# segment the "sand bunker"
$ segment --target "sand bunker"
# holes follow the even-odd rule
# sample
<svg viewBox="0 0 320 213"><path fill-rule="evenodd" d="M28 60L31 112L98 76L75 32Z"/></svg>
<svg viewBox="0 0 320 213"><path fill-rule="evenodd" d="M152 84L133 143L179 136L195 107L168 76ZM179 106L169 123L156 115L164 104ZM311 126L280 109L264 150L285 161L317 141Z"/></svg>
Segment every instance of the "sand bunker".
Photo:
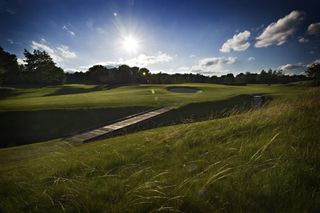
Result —
<svg viewBox="0 0 320 213"><path fill-rule="evenodd" d="M203 91L196 88L188 87L171 87L167 89L169 90L167 91L178 93L200 93Z"/></svg>

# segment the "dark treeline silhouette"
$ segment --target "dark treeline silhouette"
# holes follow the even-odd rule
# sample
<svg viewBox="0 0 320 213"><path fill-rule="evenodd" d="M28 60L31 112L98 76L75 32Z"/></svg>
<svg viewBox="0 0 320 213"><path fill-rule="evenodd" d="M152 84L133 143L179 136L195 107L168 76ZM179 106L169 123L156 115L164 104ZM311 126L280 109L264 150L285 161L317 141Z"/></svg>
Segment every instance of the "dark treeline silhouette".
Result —
<svg viewBox="0 0 320 213"><path fill-rule="evenodd" d="M81 83L104 84L132 84L139 83L160 84L183 83L214 83L232 85L261 84L268 84L287 83L308 80L309 78L304 75L284 75L281 71L271 70L266 71L262 70L260 74L254 73L241 73L235 76L230 73L219 77L217 76L206 76L199 74L173 74L161 73L152 74L147 68L130 67L126 65L122 65L117 68L110 68L100 65L94 65L86 72L82 72L66 73L67 83Z"/></svg>
<svg viewBox="0 0 320 213"><path fill-rule="evenodd" d="M311 78L312 80L313 78L313 85L316 86L320 86L320 63L315 63L309 66L308 67L306 71L307 76Z"/></svg>
<svg viewBox="0 0 320 213"><path fill-rule="evenodd" d="M56 66L49 54L44 51L36 50L31 53L26 50L24 52L25 60L25 64L18 65L16 56L5 51L0 46L0 85L9 86L16 86L23 85L36 86L55 85L67 83L102 84L114 85L135 84L159 84L182 83L214 83L232 85L261 84L274 84L281 83L281 84L312 79L314 79L314 84L319 85L320 64L314 64L308 67L305 75L286 75L280 70L263 70L259 73L252 73L248 72L239 74L235 76L231 73L220 76L206 76L199 74L181 74L151 73L147 68L131 67L124 65L117 67L109 68L102 65L95 65L91 67L85 72L81 72L65 73L61 68Z"/></svg>
<svg viewBox="0 0 320 213"><path fill-rule="evenodd" d="M49 54L44 51L35 50L31 53L24 49L25 65L18 65L16 56L6 52L0 47L0 84L5 85L28 85L37 86L54 85L63 84L65 81L65 76L64 72L62 68L56 66Z"/></svg>

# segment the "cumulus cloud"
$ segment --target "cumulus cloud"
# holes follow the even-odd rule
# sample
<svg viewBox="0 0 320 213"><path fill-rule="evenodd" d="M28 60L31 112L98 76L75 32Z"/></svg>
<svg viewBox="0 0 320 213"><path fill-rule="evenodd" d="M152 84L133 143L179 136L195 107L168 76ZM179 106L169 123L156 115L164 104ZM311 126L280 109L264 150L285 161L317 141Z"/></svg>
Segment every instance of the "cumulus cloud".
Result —
<svg viewBox="0 0 320 213"><path fill-rule="evenodd" d="M207 75L211 75L216 74L218 75L227 73L229 71L226 66L236 63L237 59L237 57L210 57L208 58L204 58L200 60L199 60L198 64L191 67L191 72L195 73L199 73Z"/></svg>
<svg viewBox="0 0 320 213"><path fill-rule="evenodd" d="M259 48L263 47L267 47L272 45L276 45L279 46L285 43L289 37L290 36L294 34L296 30L298 25L303 19L303 13L297 10L293 11L289 14L284 17L279 19L276 23L272 23L264 29L264 30L256 39L255 47Z"/></svg>
<svg viewBox="0 0 320 213"><path fill-rule="evenodd" d="M313 62L314 63L319 63L320 65L320 59L318 59Z"/></svg>
<svg viewBox="0 0 320 213"><path fill-rule="evenodd" d="M181 73L179 74L188 73L192 73L196 74L209 75L209 76L214 75L220 75L225 74L231 72L226 68L232 64L236 63L237 59L237 57L207 57L209 58L204 58L198 61L198 63L192 66L182 66L174 69L172 68L164 70L163 71L163 72L172 73L170 74L177 73Z"/></svg>
<svg viewBox="0 0 320 213"><path fill-rule="evenodd" d="M305 74L306 69L313 64L317 64L316 63L320 64L320 58L318 59L317 59L308 64L301 63L301 62L294 64L286 64L279 67L279 69L284 71L284 73L289 74Z"/></svg>
<svg viewBox="0 0 320 213"><path fill-rule="evenodd" d="M296 63L298 64L286 64L279 67L279 69L283 71L284 73L289 74L303 74L306 68L306 65L305 65L301 63Z"/></svg>
<svg viewBox="0 0 320 213"><path fill-rule="evenodd" d="M206 67L219 65L226 64L234 64L236 62L237 58L238 57L212 57L210 58L206 58L202 59L199 61L199 65L202 67Z"/></svg>
<svg viewBox="0 0 320 213"><path fill-rule="evenodd" d="M307 66L311 66L313 64L320 64L320 58L313 61L313 62L307 65Z"/></svg>
<svg viewBox="0 0 320 213"><path fill-rule="evenodd" d="M64 59L68 59L77 57L76 53L72 51L70 51L68 46L64 45L59 46L55 48L54 47L50 47L49 44L44 40L46 39L41 39L41 42L32 41L31 46L32 49L34 50L38 50L45 51L51 56L54 61L58 63L64 61Z"/></svg>
<svg viewBox="0 0 320 213"><path fill-rule="evenodd" d="M136 57L128 59L125 59L121 58L115 61L104 61L95 63L95 64L99 64L101 65L115 67L125 64L129 66L147 67L149 65L169 62L173 60L173 57L165 53L159 52L155 55L149 55L141 54ZM87 69L93 65L88 65L90 66L84 66L78 67L81 69Z"/></svg>
<svg viewBox="0 0 320 213"><path fill-rule="evenodd" d="M250 61L250 62L255 60L255 57L250 57L249 56L248 61Z"/></svg>
<svg viewBox="0 0 320 213"><path fill-rule="evenodd" d="M303 37L302 37L298 39L298 42L301 43L305 43L309 42L309 40Z"/></svg>
<svg viewBox="0 0 320 213"><path fill-rule="evenodd" d="M169 62L172 61L173 58L169 55L165 53L161 53L161 52L156 55L150 55L140 54L138 57L126 60L125 62L127 62L124 64L127 64L131 66L139 66L141 67L153 64Z"/></svg>
<svg viewBox="0 0 320 213"><path fill-rule="evenodd" d="M68 27L64 25L62 28L64 30L70 34L71 36L75 36L75 33L68 28Z"/></svg>
<svg viewBox="0 0 320 213"><path fill-rule="evenodd" d="M245 31L234 35L231 39L229 39L224 43L220 49L221 52L225 52L226 53L232 51L243 51L249 48L250 44L248 41L249 38L251 33L249 31Z"/></svg>
<svg viewBox="0 0 320 213"><path fill-rule="evenodd" d="M316 23L313 23L308 26L307 33L310 35L315 35L320 34L320 22Z"/></svg>

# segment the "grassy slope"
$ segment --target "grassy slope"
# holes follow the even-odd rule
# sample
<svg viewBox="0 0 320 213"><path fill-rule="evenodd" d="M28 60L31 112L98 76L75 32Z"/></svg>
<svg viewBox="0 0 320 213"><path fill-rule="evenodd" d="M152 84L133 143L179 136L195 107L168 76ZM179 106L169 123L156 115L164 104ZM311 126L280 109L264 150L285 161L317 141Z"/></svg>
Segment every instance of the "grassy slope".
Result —
<svg viewBox="0 0 320 213"><path fill-rule="evenodd" d="M0 100L0 111L34 110L70 108L105 108L116 107L139 106L179 106L194 102L213 101L225 99L237 95L243 94L266 93L275 95L288 94L295 94L304 90L305 86L290 86L276 85L270 86L260 85L238 86L231 86L211 84L182 84L178 86L189 86L196 87L204 91L200 93L191 94L173 93L166 90L167 85L148 85L126 86L113 89L99 89L95 90L94 86L82 85L69 85L69 95L66 91L63 96L59 90L67 90L60 87L50 87L34 89L17 89L15 94L4 99ZM74 90L79 90L84 92L74 93Z"/></svg>
<svg viewBox="0 0 320 213"><path fill-rule="evenodd" d="M99 127L117 119L158 106L175 106L179 108L179 112L172 112L175 118L173 119L175 123L180 123L180 120L189 120L199 115L198 108L202 109L201 111L203 119L214 113L222 114L222 110L217 108L224 108L224 111L229 110L237 101L240 104L245 104L246 98L232 98L241 94L267 93L273 96L293 95L302 92L307 87L303 86L292 86L276 85L270 86L260 85L238 86L230 86L210 84L184 84L181 86L191 86L200 88L204 92L193 94L185 94L168 92L166 88L174 85L152 85L128 86L109 89L102 86L73 84L61 86L27 89L20 89L0 88L0 118L0 130L1 147L33 143L72 135L80 131ZM162 119L168 123L172 123L172 117L166 117ZM212 112L215 108L217 112ZM191 102L195 103L190 105Z"/></svg>
<svg viewBox="0 0 320 213"><path fill-rule="evenodd" d="M263 109L226 118L195 123L159 128L79 146L57 141L5 149L0 149L0 208L9 212L22 211L43 211L47 209L58 211L103 211L114 212L162 210L178 210L188 212L230 211L255 212L293 211L300 212L304 210L310 212L320 208L320 162L319 133L318 128L320 124L320 89L314 89L297 98L277 99Z"/></svg>

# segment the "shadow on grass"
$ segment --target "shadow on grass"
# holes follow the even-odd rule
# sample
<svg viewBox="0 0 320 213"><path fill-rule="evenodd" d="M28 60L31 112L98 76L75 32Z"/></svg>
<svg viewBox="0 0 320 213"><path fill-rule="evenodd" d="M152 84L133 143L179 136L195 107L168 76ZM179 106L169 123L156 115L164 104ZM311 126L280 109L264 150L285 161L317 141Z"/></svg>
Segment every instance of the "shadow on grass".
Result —
<svg viewBox="0 0 320 213"><path fill-rule="evenodd" d="M176 93L195 93L202 92L202 90L195 87L183 86L184 87L180 86L170 86L166 88L168 91Z"/></svg>
<svg viewBox="0 0 320 213"><path fill-rule="evenodd" d="M112 123L117 120L138 113L152 109L149 107L125 107L121 108L80 109L75 109L30 111L0 112L1 121L0 122L0 136L1 142L0 147L4 147L27 144L58 138L67 137L77 134L82 131L93 129ZM159 127L205 120L216 118L226 117L233 113L237 113L247 111L252 108L252 95L239 95L226 100L212 102L192 103L174 110L168 112L164 114L128 127L94 139L94 140L111 137L148 129Z"/></svg>
<svg viewBox="0 0 320 213"><path fill-rule="evenodd" d="M20 94L22 94L16 90L16 89L8 87L3 87L1 88L0 89L0 99L4 99L9 97L16 96Z"/></svg>
<svg viewBox="0 0 320 213"><path fill-rule="evenodd" d="M245 112L253 108L253 95L239 95L225 100L210 102L192 103L158 116L129 127L116 131L100 137L98 139L102 139L130 133L142 130L172 125L184 123L189 123L198 121L202 121L212 119L226 117L232 114L237 113ZM267 104L271 99L270 97L266 97L264 104ZM93 139L97 140L97 138Z"/></svg>
<svg viewBox="0 0 320 213"><path fill-rule="evenodd" d="M91 88L85 88L70 86L63 86L55 91L55 92L45 95L46 96L54 96L65 95L81 93L86 93L90 92L106 90L111 89L116 87L113 86L103 85L99 85Z"/></svg>
<svg viewBox="0 0 320 213"><path fill-rule="evenodd" d="M0 147L4 147L27 144L73 135L83 130L97 128L118 119L150 109L147 107L124 107L122 108L111 108L89 109L67 109L51 110L29 111L0 112L1 121L0 119Z"/></svg>

